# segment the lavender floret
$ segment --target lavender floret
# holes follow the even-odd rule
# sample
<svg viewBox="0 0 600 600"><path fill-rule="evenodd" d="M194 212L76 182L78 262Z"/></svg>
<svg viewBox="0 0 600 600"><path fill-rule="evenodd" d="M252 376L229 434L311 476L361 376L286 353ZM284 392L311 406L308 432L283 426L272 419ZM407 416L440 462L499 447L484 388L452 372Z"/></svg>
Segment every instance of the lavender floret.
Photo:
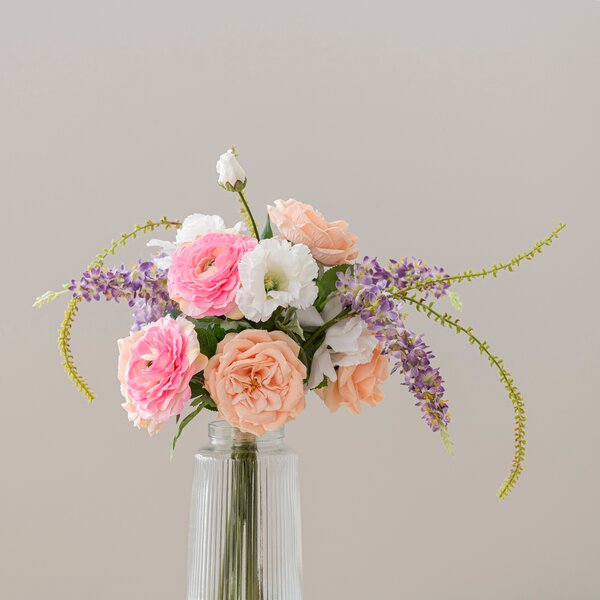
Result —
<svg viewBox="0 0 600 600"><path fill-rule="evenodd" d="M153 262L140 260L133 269L127 270L123 264L120 268L104 269L95 267L84 272L79 281L73 280L69 288L75 298L81 298L89 302L93 300L98 301L102 298L106 300L118 302L123 301L134 309L134 323L131 330L137 330L147 324L155 321L174 308L174 304L169 297L167 287L167 271L159 268Z"/></svg>
<svg viewBox="0 0 600 600"><path fill-rule="evenodd" d="M424 299L431 293L437 298L445 294L449 286L442 269L428 267L416 259L393 261L388 269L382 267L376 260L365 257L362 261L338 276L337 287L342 305L359 315L382 345L382 353L394 358L392 373L400 369L404 374L404 383L416 399L426 421L433 432L448 425L450 417L444 395L444 382L438 368L432 366L433 354L421 337L411 332L405 327L401 291L418 282L426 284L420 290ZM433 278L434 282L428 283Z"/></svg>

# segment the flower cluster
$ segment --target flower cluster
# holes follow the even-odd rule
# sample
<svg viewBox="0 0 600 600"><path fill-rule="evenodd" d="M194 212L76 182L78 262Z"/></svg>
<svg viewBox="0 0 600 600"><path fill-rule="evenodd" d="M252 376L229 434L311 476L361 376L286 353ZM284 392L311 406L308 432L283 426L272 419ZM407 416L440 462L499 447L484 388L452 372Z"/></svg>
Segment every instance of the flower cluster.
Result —
<svg viewBox="0 0 600 600"><path fill-rule="evenodd" d="M414 257L406 258L398 260L391 259L389 269L389 280L391 284L400 290L413 289L419 291L424 299L428 298L430 294L439 299L446 294L450 284L443 268L435 267L430 267L421 260Z"/></svg>
<svg viewBox="0 0 600 600"><path fill-rule="evenodd" d="M131 269L126 269L124 265L119 268L105 269L94 267L84 272L79 280L72 280L68 288L74 298L80 298L88 302L101 299L125 302L134 309L134 322L131 330L137 331L145 325L153 322L174 309L174 301L170 298L167 288L167 271L160 268L153 261L140 261Z"/></svg>
<svg viewBox="0 0 600 600"><path fill-rule="evenodd" d="M449 282L469 281L514 268L552 242L563 225L527 253L488 269L448 276L444 270L412 257L390 260L384 267L377 259L366 257L357 263L357 237L344 220L329 220L313 206L294 199L276 200L267 207L268 217L261 234L246 198L247 178L234 147L220 156L217 167L219 186L238 197L243 219L229 228L220 216L195 213L182 220L148 221L111 244L78 279L66 285L64 292L47 292L35 302L39 307L69 290L73 295L58 337L68 375L94 398L75 367L69 343L70 330L79 302L104 299L127 303L135 312L130 334L119 341L118 377L125 400L122 406L135 426L155 434L174 416L178 425L172 448L184 429L203 409L216 410L230 425L257 436L276 429L297 417L305 407L305 394L312 389L332 413L342 407L355 414L384 400L383 384L390 374L399 371L431 431L439 431L446 444L450 419L443 380L430 347L406 326L410 307L466 336L499 372L515 410L515 461L501 496L509 492L520 473L524 452L524 412L522 399L502 361L491 353L487 344L447 313L438 309L436 302L447 296L454 309L462 307ZM132 237L161 227L179 227L172 240L151 239L147 245L154 250L150 260L139 260L133 267L103 268L103 260ZM191 410L182 420L178 418L187 409Z"/></svg>
<svg viewBox="0 0 600 600"><path fill-rule="evenodd" d="M394 357L395 361L392 371L401 370L404 375L404 382L417 400L417 404L422 410L424 419L434 432L449 424L448 406L444 398L443 380L438 369L430 365L434 356L421 337L410 332L405 326L402 310L405 305L401 291L417 282L431 281L434 271L416 260L392 262L391 270L385 269L374 259L367 258L338 276L337 287L342 305L358 314L366 324L369 330L382 345L382 354ZM437 297L445 294L449 284L441 278L424 290L427 295L430 291ZM436 269L435 273L443 273L442 269Z"/></svg>

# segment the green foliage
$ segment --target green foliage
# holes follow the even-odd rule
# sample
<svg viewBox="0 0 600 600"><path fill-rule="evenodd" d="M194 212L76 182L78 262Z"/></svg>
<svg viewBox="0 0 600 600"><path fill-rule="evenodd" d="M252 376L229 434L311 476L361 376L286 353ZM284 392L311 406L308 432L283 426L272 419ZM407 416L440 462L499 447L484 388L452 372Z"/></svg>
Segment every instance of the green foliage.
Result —
<svg viewBox="0 0 600 600"><path fill-rule="evenodd" d="M345 271L352 266L349 264L343 264L331 268L324 272L322 276L316 281L318 288L318 296L315 302L317 309L322 309L330 295L336 290L336 284L338 280L337 274Z"/></svg>
<svg viewBox="0 0 600 600"><path fill-rule="evenodd" d="M319 389L325 388L328 386L329 382L329 378L325 375L322 381L314 388L313 387L314 390Z"/></svg>
<svg viewBox="0 0 600 600"><path fill-rule="evenodd" d="M218 340L215 334L212 329L197 328L196 332L200 345L201 353L210 358L215 354L218 342Z"/></svg>
<svg viewBox="0 0 600 600"><path fill-rule="evenodd" d="M506 262L498 263L487 269L485 268L475 272L471 270L444 278L447 283L469 281L476 279L483 279L489 276L497 277L498 273L505 271L511 272L520 266L523 261L530 261L538 254L542 253L544 247L549 246L557 239L560 233L566 226L563 222L553 230L549 236L535 244L533 248L524 254L520 254ZM438 276L415 284L402 290L406 293L421 289L442 278Z"/></svg>
<svg viewBox="0 0 600 600"><path fill-rule="evenodd" d="M267 216L264 228L263 229L260 240L261 239L269 239L273 237L273 233L271 223L270 216L267 212Z"/></svg>
<svg viewBox="0 0 600 600"><path fill-rule="evenodd" d="M516 386L513 378L505 368L503 360L491 353L488 343L477 338L473 333L472 327L464 327L459 320L446 313L441 313L433 308L433 302L427 303L412 296L405 299L415 306L418 312L422 312L429 318L439 323L443 326L447 326L458 334L465 334L468 338L470 344L477 346L481 354L485 356L492 367L496 368L513 406L514 420L514 444L515 448L512 467L508 476L498 491L498 497L503 500L513 489L523 469L523 463L525 458L526 442L525 437L526 419L523 398Z"/></svg>
<svg viewBox="0 0 600 600"><path fill-rule="evenodd" d="M447 290L447 295L453 308L458 311L462 311L463 305L463 303L456 292L449 290L448 292Z"/></svg>
<svg viewBox="0 0 600 600"><path fill-rule="evenodd" d="M34 308L39 308L55 300L62 295L68 292L68 289L64 289L59 292L50 291L52 290L47 291L36 299L33 305Z"/></svg>
<svg viewBox="0 0 600 600"><path fill-rule="evenodd" d="M209 358L215 354L217 345L229 332L239 332L245 329L252 327L251 323L243 319L237 320L231 320L226 318L209 316L197 319L186 317L194 325L200 344L201 352Z"/></svg>
<svg viewBox="0 0 600 600"><path fill-rule="evenodd" d="M455 456L455 451L453 442L448 431L447 426L443 425L440 428L440 437L445 449L450 456Z"/></svg>
<svg viewBox="0 0 600 600"><path fill-rule="evenodd" d="M70 344L71 340L71 332L74 320L79 308L80 298L72 298L67 306L64 318L59 330L58 344L60 353L63 358L63 365L69 377L77 388L87 397L90 402L96 397L76 368ZM106 258L110 255L114 255L118 248L125 245L130 239L134 239L141 233L149 233L161 227L169 228L179 226L181 222L169 220L165 216L157 221L147 220L143 225L136 225L131 232L122 234L118 240L113 240L110 245L97 255L85 270L97 267L102 267ZM65 292L48 292L39 298L50 298L33 306L40 306L49 301L54 299L53 295L59 295Z"/></svg>
<svg viewBox="0 0 600 600"><path fill-rule="evenodd" d="M116 251L119 247L125 246L128 241L132 239L136 239L139 234L145 234L150 233L161 227L168 229L172 227L179 227L182 222L175 220L171 220L163 216L157 221L148 220L143 224L135 225L132 231L122 234L119 239L112 241L109 246L99 253L88 267L88 269L95 267L102 267L106 258L110 255L114 255Z"/></svg>
<svg viewBox="0 0 600 600"><path fill-rule="evenodd" d="M59 351L63 359L63 366L67 374L73 383L87 398L90 402L94 400L95 396L88 384L78 371L75 365L70 345L72 324L78 311L81 298L72 298L67 307L64 318L59 329L58 342Z"/></svg>
<svg viewBox="0 0 600 600"><path fill-rule="evenodd" d="M178 422L178 427L175 435L172 441L171 448L170 458L173 459L175 449L177 442L184 430L194 418L198 416L203 409L215 410L214 402L213 401L205 390L201 394L192 399L190 405L193 409L188 415Z"/></svg>
<svg viewBox="0 0 600 600"><path fill-rule="evenodd" d="M284 313L282 314L275 320L274 327L282 331L292 338L294 341L299 342L304 341L305 337L304 331L299 321L296 311L293 309L289 309Z"/></svg>

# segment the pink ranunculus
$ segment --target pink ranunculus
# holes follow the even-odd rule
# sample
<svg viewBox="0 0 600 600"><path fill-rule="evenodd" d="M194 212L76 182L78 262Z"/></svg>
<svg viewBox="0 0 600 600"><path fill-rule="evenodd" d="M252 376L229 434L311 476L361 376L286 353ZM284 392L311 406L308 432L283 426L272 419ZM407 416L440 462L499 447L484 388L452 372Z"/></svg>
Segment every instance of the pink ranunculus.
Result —
<svg viewBox="0 0 600 600"><path fill-rule="evenodd" d="M271 221L275 224L283 237L295 244L301 243L308 246L315 259L327 266L338 265L355 259L358 254L356 246L357 236L348 231L349 226L347 222L342 220L327 222L322 214L311 206L293 199L287 201L277 200L268 209Z"/></svg>
<svg viewBox="0 0 600 600"><path fill-rule="evenodd" d="M382 383L389 375L389 362L386 356L381 355L381 350L378 346L374 351L371 360L366 363L350 366L342 366L337 369L337 380L329 382L327 387L315 390L332 413L341 406L345 406L354 414L359 414L361 410L361 401L370 406L374 406L383 399L384 395L380 387Z"/></svg>
<svg viewBox="0 0 600 600"><path fill-rule="evenodd" d="M118 340L119 351L118 378L121 384L121 392L126 401L122 405L129 415L129 419L138 428L147 427L150 435L155 434L169 417L180 414L191 397L190 381L192 377L206 366L208 358L200 352L199 342L192 323L181 316L176 319L165 316L141 331L134 332L127 338Z"/></svg>
<svg viewBox="0 0 600 600"><path fill-rule="evenodd" d="M306 368L298 357L301 348L284 332L249 329L238 333L229 333L218 345L216 353L209 361L204 372L206 387L224 419L231 425L243 431L259 435L276 430L297 416L305 407L303 381L306 376Z"/></svg>
<svg viewBox="0 0 600 600"><path fill-rule="evenodd" d="M221 316L236 312L235 298L240 285L238 270L238 264L243 255L254 248L257 243L256 239L248 236L231 232L212 232L198 237L194 242L180 246L173 255L171 265L168 272L168 289L171 299L178 303L182 312L190 317L199 318L206 316Z"/></svg>

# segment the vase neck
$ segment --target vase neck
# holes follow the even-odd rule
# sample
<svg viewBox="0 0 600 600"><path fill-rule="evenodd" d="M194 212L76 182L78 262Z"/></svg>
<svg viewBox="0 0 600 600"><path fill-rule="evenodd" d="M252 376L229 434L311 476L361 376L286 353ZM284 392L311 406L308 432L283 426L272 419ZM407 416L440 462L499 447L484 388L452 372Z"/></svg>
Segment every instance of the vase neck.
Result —
<svg viewBox="0 0 600 600"><path fill-rule="evenodd" d="M277 444L282 444L284 437L284 427L276 431L268 432L260 436L240 431L239 429L230 425L225 420L220 420L209 423L208 428L209 442L214 445L240 446L247 445L255 445L259 446Z"/></svg>

